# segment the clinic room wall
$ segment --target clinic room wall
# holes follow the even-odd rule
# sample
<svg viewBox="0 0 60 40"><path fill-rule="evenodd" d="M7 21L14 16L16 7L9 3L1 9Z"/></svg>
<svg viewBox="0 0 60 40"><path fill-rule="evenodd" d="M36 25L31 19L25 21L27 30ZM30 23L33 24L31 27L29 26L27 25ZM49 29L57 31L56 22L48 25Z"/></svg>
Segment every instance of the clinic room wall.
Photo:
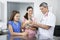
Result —
<svg viewBox="0 0 60 40"><path fill-rule="evenodd" d="M33 5L34 7L34 3L29 2L31 3L29 3L25 2L27 3L23 2L7 2L7 14L8 12L7 17L7 19L8 21L11 15L11 12L14 10L16 10L20 12L20 20L22 21L23 16L25 15L27 11L26 10L28 6L32 6L34 9Z"/></svg>
<svg viewBox="0 0 60 40"><path fill-rule="evenodd" d="M37 5L37 7L35 6L35 15L37 15L42 12L37 11L40 9L38 9L39 8L39 4L43 2L47 2L49 7L49 11L53 12L55 14L56 17L56 25L60 25L60 0L37 0L35 5ZM39 17L39 16L36 16ZM38 5L37 4L38 4ZM36 9L37 9L37 10ZM37 13L37 14L36 14ZM41 15L40 15L41 16Z"/></svg>
<svg viewBox="0 0 60 40"><path fill-rule="evenodd" d="M0 28L2 29L6 29L7 27L6 23L7 25L7 13L5 12L7 12L6 8L7 10L6 4L6 0L0 0L0 3L2 3L1 13L0 18L1 16L2 21L0 21ZM0 7L1 7L1 6L0 5Z"/></svg>
<svg viewBox="0 0 60 40"><path fill-rule="evenodd" d="M59 25L60 25L60 0L58 0L57 8L56 17L57 21L56 24Z"/></svg>
<svg viewBox="0 0 60 40"><path fill-rule="evenodd" d="M60 6L59 6L59 0L36 0L34 1L34 15L35 15L35 17L40 18L42 17L40 10L39 10L39 5L40 5L40 3L42 3L42 2L47 2L49 7L49 11L53 12L56 15L56 18L57 20L56 20L56 25L60 25L60 21L59 21L60 20L59 18L59 15L60 13L59 13L60 11L59 11L59 8ZM14 7L11 9L12 10L12 9L20 10L21 16L20 17L21 17L21 20L23 15L24 15L24 13L26 13L26 7L28 6L28 4L24 4L24 3L20 4L18 2L17 5L14 6L18 8L15 8ZM33 6L33 3L32 4L29 4L29 5ZM29 2L29 1L25 0L26 2ZM20 8L18 6L21 5ZM11 3L13 6L14 4ZM23 10L25 10L24 12ZM29 0L32 1L32 0ZM6 11L9 12L9 11ZM39 4L37 5L37 4ZM41 16L39 17L39 16ZM22 0L23 1L23 0ZM16 3L15 4L16 4ZM22 5L23 4L23 5ZM25 6L26 5L26 6ZM25 7L24 6L25 6ZM22 9L23 8L23 9ZM7 9L8 10L8 9ZM22 11L23 11L23 12ZM23 13L23 14L22 13Z"/></svg>
<svg viewBox="0 0 60 40"><path fill-rule="evenodd" d="M45 1L46 2L50 5L50 8L52 8L53 6L53 12L56 16L57 20L56 25L60 25L60 10L59 12L60 8L60 7L59 3L60 5L60 0L28 0L30 1L26 0L0 0L0 3L1 1L4 5L4 15L3 13L4 17L4 23L3 22L1 23L0 21L0 27L1 25L1 24L5 24L6 26L7 22L7 3L8 1L15 2L34 2L34 12L36 16L36 17L40 16L42 16L38 14L41 13L39 9L39 5L40 3ZM4 27L2 28L6 29L8 27L3 25ZM52 7L51 7L51 6L52 6ZM38 15L38 16L37 16L37 15Z"/></svg>

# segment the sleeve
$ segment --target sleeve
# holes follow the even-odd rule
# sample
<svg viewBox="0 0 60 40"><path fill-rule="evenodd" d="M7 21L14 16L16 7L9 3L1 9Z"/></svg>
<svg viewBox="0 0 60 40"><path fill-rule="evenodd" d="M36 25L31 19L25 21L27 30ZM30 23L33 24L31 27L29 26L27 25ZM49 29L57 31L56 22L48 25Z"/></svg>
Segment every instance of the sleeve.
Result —
<svg viewBox="0 0 60 40"><path fill-rule="evenodd" d="M26 20L23 16L22 21L23 22L27 21Z"/></svg>
<svg viewBox="0 0 60 40"><path fill-rule="evenodd" d="M9 21L8 24L9 26L9 24L12 25L12 21Z"/></svg>
<svg viewBox="0 0 60 40"><path fill-rule="evenodd" d="M52 16L50 17L46 20L45 25L51 26L55 27L55 22L56 20L55 16Z"/></svg>
<svg viewBox="0 0 60 40"><path fill-rule="evenodd" d="M37 18L34 17L32 18L33 22L37 22Z"/></svg>
<svg viewBox="0 0 60 40"><path fill-rule="evenodd" d="M32 18L33 22L36 22L36 18Z"/></svg>

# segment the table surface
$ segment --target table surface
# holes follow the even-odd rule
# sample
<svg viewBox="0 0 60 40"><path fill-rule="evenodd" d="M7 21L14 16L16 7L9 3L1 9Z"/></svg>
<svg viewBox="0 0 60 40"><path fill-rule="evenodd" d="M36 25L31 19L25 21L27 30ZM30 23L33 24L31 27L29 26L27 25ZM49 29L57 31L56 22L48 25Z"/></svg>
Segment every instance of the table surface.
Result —
<svg viewBox="0 0 60 40"><path fill-rule="evenodd" d="M30 38L26 36L12 36L4 35L0 35L0 40L39 40L35 38ZM60 40L60 37L54 37L54 40Z"/></svg>
<svg viewBox="0 0 60 40"><path fill-rule="evenodd" d="M4 35L0 35L0 40L36 40L36 38L30 38L26 36L12 36Z"/></svg>

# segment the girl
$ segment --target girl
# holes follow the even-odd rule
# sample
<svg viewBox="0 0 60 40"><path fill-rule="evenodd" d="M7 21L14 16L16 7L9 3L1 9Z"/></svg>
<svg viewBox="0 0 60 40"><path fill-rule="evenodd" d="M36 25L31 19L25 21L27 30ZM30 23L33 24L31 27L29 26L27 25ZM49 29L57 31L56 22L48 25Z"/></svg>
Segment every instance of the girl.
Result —
<svg viewBox="0 0 60 40"><path fill-rule="evenodd" d="M21 33L21 22L19 20L20 16L19 11L14 10L14 12L13 10L10 18L10 19L8 23L8 27L9 33L8 31L9 35L17 35L26 36L28 34L25 32Z"/></svg>

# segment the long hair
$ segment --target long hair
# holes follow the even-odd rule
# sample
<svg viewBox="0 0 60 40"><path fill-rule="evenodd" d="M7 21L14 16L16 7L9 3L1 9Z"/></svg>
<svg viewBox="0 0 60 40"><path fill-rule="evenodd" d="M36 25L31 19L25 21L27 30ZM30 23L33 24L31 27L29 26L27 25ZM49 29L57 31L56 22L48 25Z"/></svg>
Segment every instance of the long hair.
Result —
<svg viewBox="0 0 60 40"><path fill-rule="evenodd" d="M26 13L24 16L24 18L28 20L28 13ZM29 7L27 7L26 11L28 11L30 8L33 9L30 5Z"/></svg>
<svg viewBox="0 0 60 40"><path fill-rule="evenodd" d="M24 16L24 18L28 20L28 14L27 12Z"/></svg>
<svg viewBox="0 0 60 40"><path fill-rule="evenodd" d="M17 14L19 14L19 11L13 10L9 20L12 21L14 20L14 16Z"/></svg>

